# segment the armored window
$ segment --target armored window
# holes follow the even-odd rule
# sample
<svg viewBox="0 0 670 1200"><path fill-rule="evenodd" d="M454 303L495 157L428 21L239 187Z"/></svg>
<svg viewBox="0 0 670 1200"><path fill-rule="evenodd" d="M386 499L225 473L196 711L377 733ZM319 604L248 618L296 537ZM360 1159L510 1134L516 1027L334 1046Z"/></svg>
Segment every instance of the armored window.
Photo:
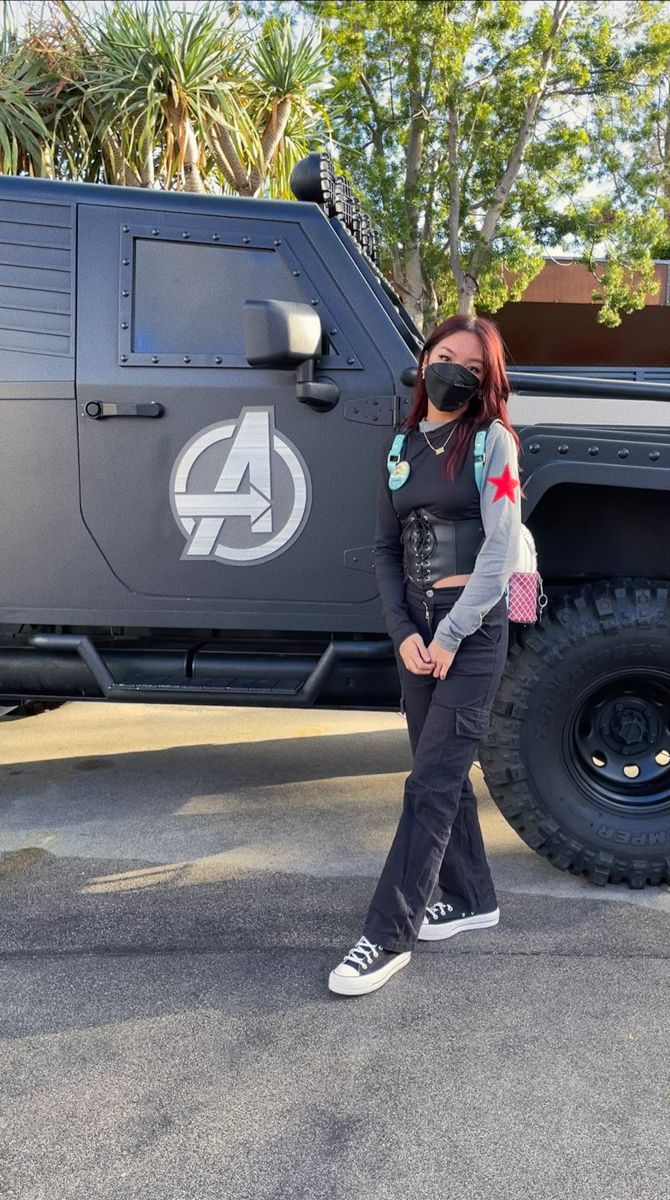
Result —
<svg viewBox="0 0 670 1200"><path fill-rule="evenodd" d="M245 367L243 307L246 300L264 298L314 303L312 290L286 240L259 236L235 238L231 227L239 222L221 222L221 233L184 232L177 238L177 229L162 227L123 227L121 243L121 309L119 355L121 365L213 367ZM324 356L340 363L349 353L341 338L339 344L324 339ZM327 328L332 324L323 305L319 309Z"/></svg>

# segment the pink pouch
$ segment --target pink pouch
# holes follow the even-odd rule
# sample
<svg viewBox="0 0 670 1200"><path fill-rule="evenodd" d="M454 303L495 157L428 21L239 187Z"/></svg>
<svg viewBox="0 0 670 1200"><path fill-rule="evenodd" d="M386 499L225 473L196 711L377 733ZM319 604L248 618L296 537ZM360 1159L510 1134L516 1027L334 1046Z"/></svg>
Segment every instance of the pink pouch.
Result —
<svg viewBox="0 0 670 1200"><path fill-rule="evenodd" d="M548 601L543 591L542 578L538 570L536 546L531 532L525 525L521 525L519 549L517 559L517 569L510 576L507 588L508 616L509 620L525 624L535 624L541 616L542 612Z"/></svg>
<svg viewBox="0 0 670 1200"><path fill-rule="evenodd" d="M511 621L534 624L538 621L539 611L538 597L543 583L538 572L515 571L510 577L508 585L508 616Z"/></svg>

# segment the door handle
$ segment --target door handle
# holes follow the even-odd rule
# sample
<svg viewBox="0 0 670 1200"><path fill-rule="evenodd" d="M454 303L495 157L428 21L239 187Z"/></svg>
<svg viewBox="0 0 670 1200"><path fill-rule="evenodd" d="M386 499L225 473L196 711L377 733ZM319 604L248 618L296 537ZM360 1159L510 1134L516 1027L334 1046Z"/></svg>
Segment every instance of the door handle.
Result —
<svg viewBox="0 0 670 1200"><path fill-rule="evenodd" d="M91 401L84 406L84 411L87 416L97 420L109 417L131 417L154 418L162 416L164 411L163 406L156 402L134 403L101 402Z"/></svg>

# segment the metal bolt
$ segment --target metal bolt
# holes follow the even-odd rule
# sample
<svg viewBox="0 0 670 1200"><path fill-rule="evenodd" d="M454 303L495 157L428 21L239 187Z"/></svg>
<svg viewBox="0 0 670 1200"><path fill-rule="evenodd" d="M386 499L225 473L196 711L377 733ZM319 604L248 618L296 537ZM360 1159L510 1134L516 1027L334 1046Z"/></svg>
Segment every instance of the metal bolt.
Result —
<svg viewBox="0 0 670 1200"><path fill-rule="evenodd" d="M183 357L183 362L187 364L188 364L192 361L191 360L190 356L187 355Z"/></svg>
<svg viewBox="0 0 670 1200"><path fill-rule="evenodd" d="M629 454L629 450L626 448L621 448L618 452L618 456L622 459L628 458Z"/></svg>
<svg viewBox="0 0 670 1200"><path fill-rule="evenodd" d="M128 361L128 356L124 354L124 355L121 356L121 362L125 362L124 363Z"/></svg>
<svg viewBox="0 0 670 1200"><path fill-rule="evenodd" d="M347 358L347 364L350 365L354 365L356 360L352 357Z"/></svg>
<svg viewBox="0 0 670 1200"><path fill-rule="evenodd" d="M597 446L590 446L588 452L590 456L597 456L599 452L599 447Z"/></svg>
<svg viewBox="0 0 670 1200"><path fill-rule="evenodd" d="M131 261L127 258L123 258L125 259L122 259L122 265L125 266L129 266Z"/></svg>
<svg viewBox="0 0 670 1200"><path fill-rule="evenodd" d="M223 360L221 356L216 356L214 361L217 365L221 364Z"/></svg>
<svg viewBox="0 0 670 1200"><path fill-rule="evenodd" d="M282 240L280 239L275 239L273 244L276 246L278 246L282 244Z"/></svg>
<svg viewBox="0 0 670 1200"><path fill-rule="evenodd" d="M569 445L564 443L559 445L558 449L559 453L563 455L569 452Z"/></svg>
<svg viewBox="0 0 670 1200"><path fill-rule="evenodd" d="M154 236L158 236L160 232L158 228L153 228L152 231L152 235Z"/></svg>
<svg viewBox="0 0 670 1200"><path fill-rule="evenodd" d="M122 330L127 330L128 328L128 322L122 322L121 327Z"/></svg>
<svg viewBox="0 0 670 1200"><path fill-rule="evenodd" d="M220 241L220 235L216 233L215 233L213 234L212 235L212 240L215 241Z"/></svg>
<svg viewBox="0 0 670 1200"><path fill-rule="evenodd" d="M329 332L331 337L332 336L336 336L338 333L338 329L336 328L332 328Z"/></svg>
<svg viewBox="0 0 670 1200"><path fill-rule="evenodd" d="M153 364L157 364L159 363L159 359L158 356L153 355L151 360Z"/></svg>
<svg viewBox="0 0 670 1200"><path fill-rule="evenodd" d="M529 451L532 453L538 453L541 448L539 443L532 443L529 447Z"/></svg>
<svg viewBox="0 0 670 1200"><path fill-rule="evenodd" d="M292 274L295 277L299 277L300 275L300 271L296 270L294 270L293 269Z"/></svg>
<svg viewBox="0 0 670 1200"><path fill-rule="evenodd" d="M128 225L124 225L122 226L122 230L124 233L128 233L129 231L129 227Z"/></svg>
<svg viewBox="0 0 670 1200"><path fill-rule="evenodd" d="M251 240L250 237L243 237L242 240L243 244L250 244Z"/></svg>
<svg viewBox="0 0 670 1200"><path fill-rule="evenodd" d="M655 451L651 451L649 454L649 459L652 461L656 461L658 460L660 456L660 452L656 450Z"/></svg>
<svg viewBox="0 0 670 1200"><path fill-rule="evenodd" d="M317 306L319 302L318 299L312 299L311 301L311 305L313 306Z"/></svg>
<svg viewBox="0 0 670 1200"><path fill-rule="evenodd" d="M182 234L182 238L186 240L190 238L190 233L186 231L185 230Z"/></svg>

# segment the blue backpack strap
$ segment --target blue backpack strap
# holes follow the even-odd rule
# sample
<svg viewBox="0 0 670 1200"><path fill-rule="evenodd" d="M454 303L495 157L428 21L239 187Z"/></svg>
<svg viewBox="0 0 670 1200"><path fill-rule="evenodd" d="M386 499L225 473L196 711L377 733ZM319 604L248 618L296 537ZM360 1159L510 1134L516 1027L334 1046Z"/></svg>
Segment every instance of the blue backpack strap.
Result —
<svg viewBox="0 0 670 1200"><path fill-rule="evenodd" d="M474 466L475 480L478 489L481 493L483 473L483 468L485 460L485 448L487 429L481 429L476 433L474 447Z"/></svg>
<svg viewBox="0 0 670 1200"><path fill-rule="evenodd" d="M387 458L387 467L390 474L394 466L402 459L405 442L407 437L406 433L400 433L395 436Z"/></svg>
<svg viewBox="0 0 670 1200"><path fill-rule="evenodd" d="M484 464L486 460L486 455L485 450L487 434L492 425L499 422L499 418L495 418L491 423L487 429L481 429L476 433L474 445L474 471L476 484L481 494Z"/></svg>

